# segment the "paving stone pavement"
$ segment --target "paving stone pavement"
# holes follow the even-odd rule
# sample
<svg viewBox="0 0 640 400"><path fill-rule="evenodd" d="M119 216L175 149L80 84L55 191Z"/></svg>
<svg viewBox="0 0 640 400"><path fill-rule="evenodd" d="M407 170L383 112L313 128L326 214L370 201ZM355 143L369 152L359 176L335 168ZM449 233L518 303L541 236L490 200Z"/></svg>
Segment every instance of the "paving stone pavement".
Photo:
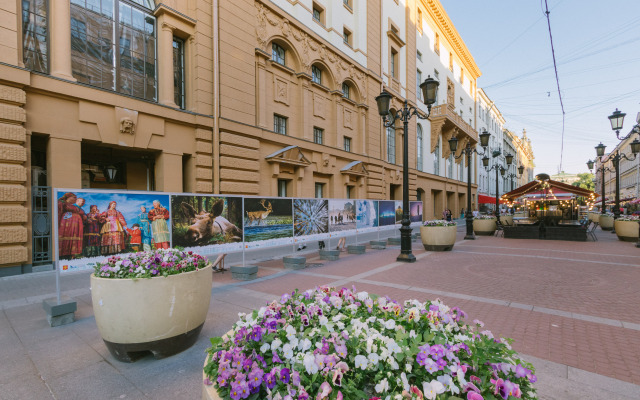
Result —
<svg viewBox="0 0 640 400"><path fill-rule="evenodd" d="M149 356L131 364L118 362L110 356L95 326L86 272L71 274L62 278L62 292L78 301L75 324L49 328L40 302L51 294L51 273L0 279L0 399L197 399L201 393L201 368L210 337L224 334L237 318L237 313L249 311L284 293L326 284L349 286L398 299L441 299L464 310L470 319L481 319L494 334L514 338L513 347L537 367L539 398L544 399L637 399L640 392L640 289L640 251L630 243L619 242L608 232L597 231L598 242L529 241L480 236L474 241L464 241L464 226L458 229L458 240L452 252L425 252L420 243L414 242L414 253L419 261L413 264L395 262L400 246L392 246L385 250L369 250L361 256L342 253L338 261L321 261L314 249L296 253L306 255L310 268L294 271L285 270L277 250L262 254L257 280L247 282L233 281L230 273L214 274L211 302L207 320L197 343L185 352L160 361ZM280 249L281 255L288 255L289 249Z"/></svg>

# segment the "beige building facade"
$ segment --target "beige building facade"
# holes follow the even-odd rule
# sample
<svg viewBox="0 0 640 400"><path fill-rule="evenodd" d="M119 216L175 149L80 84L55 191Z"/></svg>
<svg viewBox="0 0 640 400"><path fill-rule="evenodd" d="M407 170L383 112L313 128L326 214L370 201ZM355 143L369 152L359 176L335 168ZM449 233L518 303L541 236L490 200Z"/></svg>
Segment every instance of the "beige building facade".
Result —
<svg viewBox="0 0 640 400"><path fill-rule="evenodd" d="M51 250L35 240L48 234L41 202L55 203L46 188L135 190L301 197L401 199L403 127L384 128L374 99L384 88L394 95L392 109L399 110L406 103L426 112L417 89L428 74L440 80L439 99L428 121L413 117L408 126L411 200L423 200L426 218L440 217L445 207L457 214L466 204L466 168L471 167L474 183L477 172L459 155L466 143L477 144L478 134L473 110L480 71L440 3L434 0L377 1L201 0L120 0L98 2L89 0L0 0L2 15L0 53L0 275L30 272L33 266L50 263ZM450 154L447 141L454 134L460 141L458 154ZM471 194L475 205L476 183Z"/></svg>

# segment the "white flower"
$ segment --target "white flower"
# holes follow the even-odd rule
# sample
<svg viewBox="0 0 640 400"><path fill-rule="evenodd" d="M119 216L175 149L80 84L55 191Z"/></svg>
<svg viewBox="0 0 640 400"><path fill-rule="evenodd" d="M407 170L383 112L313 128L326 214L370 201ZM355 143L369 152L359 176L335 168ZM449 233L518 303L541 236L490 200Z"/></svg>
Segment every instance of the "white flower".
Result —
<svg viewBox="0 0 640 400"><path fill-rule="evenodd" d="M358 300L363 301L369 297L368 293L363 291L364 292L358 292L357 295Z"/></svg>
<svg viewBox="0 0 640 400"><path fill-rule="evenodd" d="M283 354L286 359L290 359L293 357L293 353L292 346L288 343L283 346Z"/></svg>
<svg viewBox="0 0 640 400"><path fill-rule="evenodd" d="M379 361L379 357L377 353L370 353L368 356L369 361L374 365L377 365Z"/></svg>
<svg viewBox="0 0 640 400"><path fill-rule="evenodd" d="M391 319L384 322L384 324L385 328L390 330L394 329L396 325L395 320Z"/></svg>
<svg viewBox="0 0 640 400"><path fill-rule="evenodd" d="M276 338L272 343L271 345L271 349L274 350L278 349L282 343L282 341L281 340Z"/></svg>
<svg viewBox="0 0 640 400"><path fill-rule="evenodd" d="M366 369L368 365L368 361L366 357L362 355L357 355L355 358L355 364L356 368L360 368L363 370L365 370Z"/></svg>
<svg viewBox="0 0 640 400"><path fill-rule="evenodd" d="M403 387L404 390L408 392L410 390L410 386L407 379L406 375L403 371L401 374L401 379Z"/></svg>
<svg viewBox="0 0 640 400"><path fill-rule="evenodd" d="M297 347L299 343L299 339L296 337L295 337L291 339L289 343L292 349Z"/></svg>
<svg viewBox="0 0 640 400"><path fill-rule="evenodd" d="M436 380L432 380L431 382L423 382L423 393L426 399L434 400L438 394L444 393L444 387L441 383Z"/></svg>
<svg viewBox="0 0 640 400"><path fill-rule="evenodd" d="M412 369L412 365L409 363L407 363L405 367L406 371L409 373L411 373Z"/></svg>
<svg viewBox="0 0 640 400"><path fill-rule="evenodd" d="M269 343L265 343L261 346L260 351L261 353L265 353L266 351L270 349L270 345Z"/></svg>
<svg viewBox="0 0 640 400"><path fill-rule="evenodd" d="M308 374L313 375L317 373L318 371L318 365L317 365L315 356L312 353L308 353L304 355L303 364Z"/></svg>
<svg viewBox="0 0 640 400"><path fill-rule="evenodd" d="M416 338L417 336L416 332L413 330L412 329L409 333L409 337L412 338Z"/></svg>
<svg viewBox="0 0 640 400"><path fill-rule="evenodd" d="M311 341L307 338L306 338L301 341L300 341L298 345L298 349L304 352L305 352L310 349L312 345Z"/></svg>
<svg viewBox="0 0 640 400"><path fill-rule="evenodd" d="M328 318L323 315L324 316L320 316L319 321L320 325L322 326L327 324L328 322Z"/></svg>
<svg viewBox="0 0 640 400"><path fill-rule="evenodd" d="M385 297L382 297L378 298L378 304L381 306L385 306L387 303L387 301Z"/></svg>
<svg viewBox="0 0 640 400"><path fill-rule="evenodd" d="M289 325L285 328L287 334L286 336L288 340L291 340L296 334L296 330L293 326Z"/></svg>
<svg viewBox="0 0 640 400"><path fill-rule="evenodd" d="M399 366L395 359L393 357L389 357L387 361L388 361L390 365L392 370L395 370L399 369Z"/></svg>
<svg viewBox="0 0 640 400"><path fill-rule="evenodd" d="M389 387L387 379L385 378L376 385L375 384L375 389L377 393L381 393L385 392L389 390Z"/></svg>

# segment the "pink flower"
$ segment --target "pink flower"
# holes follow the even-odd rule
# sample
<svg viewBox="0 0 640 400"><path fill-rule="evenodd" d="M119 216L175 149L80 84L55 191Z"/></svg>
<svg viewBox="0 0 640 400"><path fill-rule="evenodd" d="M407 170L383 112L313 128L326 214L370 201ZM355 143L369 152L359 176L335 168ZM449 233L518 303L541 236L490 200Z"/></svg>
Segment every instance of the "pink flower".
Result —
<svg viewBox="0 0 640 400"><path fill-rule="evenodd" d="M317 394L316 400L321 400L328 399L328 395L331 393L332 389L329 383L325 381L321 384L320 388L321 392Z"/></svg>

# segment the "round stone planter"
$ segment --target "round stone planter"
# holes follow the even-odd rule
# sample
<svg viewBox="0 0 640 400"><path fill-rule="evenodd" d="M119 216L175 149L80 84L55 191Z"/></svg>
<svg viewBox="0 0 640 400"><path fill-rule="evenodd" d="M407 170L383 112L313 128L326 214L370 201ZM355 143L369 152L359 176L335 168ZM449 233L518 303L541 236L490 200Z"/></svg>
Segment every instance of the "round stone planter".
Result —
<svg viewBox="0 0 640 400"><path fill-rule="evenodd" d="M635 221L622 221L616 220L614 226L615 224L615 232L619 239L619 240L629 242L637 242L639 237L639 223Z"/></svg>
<svg viewBox="0 0 640 400"><path fill-rule="evenodd" d="M610 216L602 214L599 217L599 224L602 230L605 231L611 231L614 227L614 220L613 216Z"/></svg>
<svg viewBox="0 0 640 400"><path fill-rule="evenodd" d="M514 216L512 215L504 215L499 217L503 225L513 226L513 220Z"/></svg>
<svg viewBox="0 0 640 400"><path fill-rule="evenodd" d="M304 269L306 266L306 257L294 256L286 256L288 257L283 257L283 262L285 270L286 269L295 270Z"/></svg>
<svg viewBox="0 0 640 400"><path fill-rule="evenodd" d="M401 237L389 237L387 240L389 245L401 245Z"/></svg>
<svg viewBox="0 0 640 400"><path fill-rule="evenodd" d="M448 251L452 250L456 240L457 227L455 226L421 226L420 228L421 240L426 251Z"/></svg>
<svg viewBox="0 0 640 400"><path fill-rule="evenodd" d="M92 274L90 279L93 308L97 327L110 353L119 361L132 362L150 352L158 359L173 355L187 349L195 343L207 316L211 296L212 278L211 265L203 269L166 277L159 277L147 279L109 279L96 277Z"/></svg>
<svg viewBox="0 0 640 400"><path fill-rule="evenodd" d="M364 254L366 251L366 246L364 245L349 245L348 244L347 249L348 254Z"/></svg>
<svg viewBox="0 0 640 400"><path fill-rule="evenodd" d="M332 261L338 260L340 255L340 250L320 250L319 253L319 258L323 260L327 260Z"/></svg>
<svg viewBox="0 0 640 400"><path fill-rule="evenodd" d="M599 224L599 220L600 214L598 213L592 212L590 213L589 214L589 220L594 222L598 222Z"/></svg>
<svg viewBox="0 0 640 400"><path fill-rule="evenodd" d="M377 249L381 250L386 249L386 241L384 240L373 240L369 242L372 249Z"/></svg>
<svg viewBox="0 0 640 400"><path fill-rule="evenodd" d="M493 235L496 229L496 218L494 217L490 219L474 219L473 224L473 228L476 235L487 236Z"/></svg>

